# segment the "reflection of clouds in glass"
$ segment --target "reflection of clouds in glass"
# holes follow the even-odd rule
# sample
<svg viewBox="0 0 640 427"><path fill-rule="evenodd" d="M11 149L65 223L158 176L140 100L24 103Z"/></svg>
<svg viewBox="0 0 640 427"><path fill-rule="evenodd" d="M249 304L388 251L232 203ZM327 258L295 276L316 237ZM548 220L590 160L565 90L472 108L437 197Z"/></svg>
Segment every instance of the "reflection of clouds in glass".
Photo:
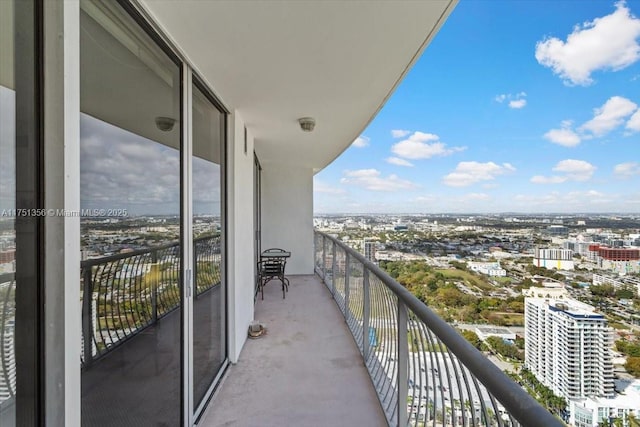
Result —
<svg viewBox="0 0 640 427"><path fill-rule="evenodd" d="M210 161L197 157L193 157L193 196L194 214L204 214L220 216L220 166Z"/></svg>
<svg viewBox="0 0 640 427"><path fill-rule="evenodd" d="M12 90L0 85L0 210L15 208L15 147L15 92Z"/></svg>
<svg viewBox="0 0 640 427"><path fill-rule="evenodd" d="M81 174L81 208L99 209L122 208L127 209L131 215L152 214L179 214L180 163L178 150L155 142L99 120L81 113L81 160L80 164Z"/></svg>

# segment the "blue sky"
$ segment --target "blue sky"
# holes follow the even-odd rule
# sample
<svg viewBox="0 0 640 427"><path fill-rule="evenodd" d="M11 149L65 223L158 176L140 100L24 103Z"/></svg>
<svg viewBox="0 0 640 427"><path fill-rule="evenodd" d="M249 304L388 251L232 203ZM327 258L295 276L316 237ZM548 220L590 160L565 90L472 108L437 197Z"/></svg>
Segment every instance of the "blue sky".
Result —
<svg viewBox="0 0 640 427"><path fill-rule="evenodd" d="M314 176L314 209L316 213L460 213L515 212L529 213L640 212L640 1L539 1L461 0L443 27L376 118L338 159Z"/></svg>

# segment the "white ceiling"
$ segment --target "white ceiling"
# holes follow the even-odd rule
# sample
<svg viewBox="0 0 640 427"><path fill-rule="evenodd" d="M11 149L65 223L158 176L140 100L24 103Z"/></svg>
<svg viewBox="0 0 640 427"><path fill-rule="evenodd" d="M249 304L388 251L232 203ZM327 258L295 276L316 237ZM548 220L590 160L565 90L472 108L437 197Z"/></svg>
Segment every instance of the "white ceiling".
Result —
<svg viewBox="0 0 640 427"><path fill-rule="evenodd" d="M293 162L320 170L333 161L363 130L377 112L403 76L435 34L458 0L390 1L369 1L271 0L267 1L189 0L138 0L141 4L205 79L228 109L237 110L256 139L256 151L262 163L279 162ZM300 130L297 119L306 116L315 117L317 124L314 133L305 133Z"/></svg>

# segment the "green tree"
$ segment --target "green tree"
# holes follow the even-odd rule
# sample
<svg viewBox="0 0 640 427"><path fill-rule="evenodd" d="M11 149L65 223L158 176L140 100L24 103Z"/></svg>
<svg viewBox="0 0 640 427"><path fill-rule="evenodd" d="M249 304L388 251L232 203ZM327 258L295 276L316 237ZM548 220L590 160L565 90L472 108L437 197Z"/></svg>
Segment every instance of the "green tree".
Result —
<svg viewBox="0 0 640 427"><path fill-rule="evenodd" d="M615 288L611 285L605 284L603 285L593 285L589 287L589 289L592 295L596 296L607 297L613 297L615 294Z"/></svg>
<svg viewBox="0 0 640 427"><path fill-rule="evenodd" d="M640 378L640 357L637 357L629 356L624 366L628 373L636 377L636 378Z"/></svg>
<svg viewBox="0 0 640 427"><path fill-rule="evenodd" d="M470 330L461 330L461 335L475 347L479 349L481 348L482 343L476 333Z"/></svg>
<svg viewBox="0 0 640 427"><path fill-rule="evenodd" d="M632 299L635 295L632 289L620 289L615 292L615 296L620 299Z"/></svg>

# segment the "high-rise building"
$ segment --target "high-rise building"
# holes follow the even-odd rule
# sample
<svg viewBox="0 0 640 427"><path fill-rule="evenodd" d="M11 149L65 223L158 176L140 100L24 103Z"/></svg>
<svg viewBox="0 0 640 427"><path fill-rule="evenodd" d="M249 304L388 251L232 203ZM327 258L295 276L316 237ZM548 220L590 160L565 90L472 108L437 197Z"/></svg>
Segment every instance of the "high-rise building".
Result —
<svg viewBox="0 0 640 427"><path fill-rule="evenodd" d="M370 261L374 263L376 262L376 242L372 240L364 239L363 244L363 249L365 258Z"/></svg>
<svg viewBox="0 0 640 427"><path fill-rule="evenodd" d="M553 300L542 298L525 298L525 365L543 384L551 388L555 393L568 399L580 399L588 397L611 397L614 393L613 368L610 349L612 344L613 334L604 315L595 312L592 306L571 299Z"/></svg>

